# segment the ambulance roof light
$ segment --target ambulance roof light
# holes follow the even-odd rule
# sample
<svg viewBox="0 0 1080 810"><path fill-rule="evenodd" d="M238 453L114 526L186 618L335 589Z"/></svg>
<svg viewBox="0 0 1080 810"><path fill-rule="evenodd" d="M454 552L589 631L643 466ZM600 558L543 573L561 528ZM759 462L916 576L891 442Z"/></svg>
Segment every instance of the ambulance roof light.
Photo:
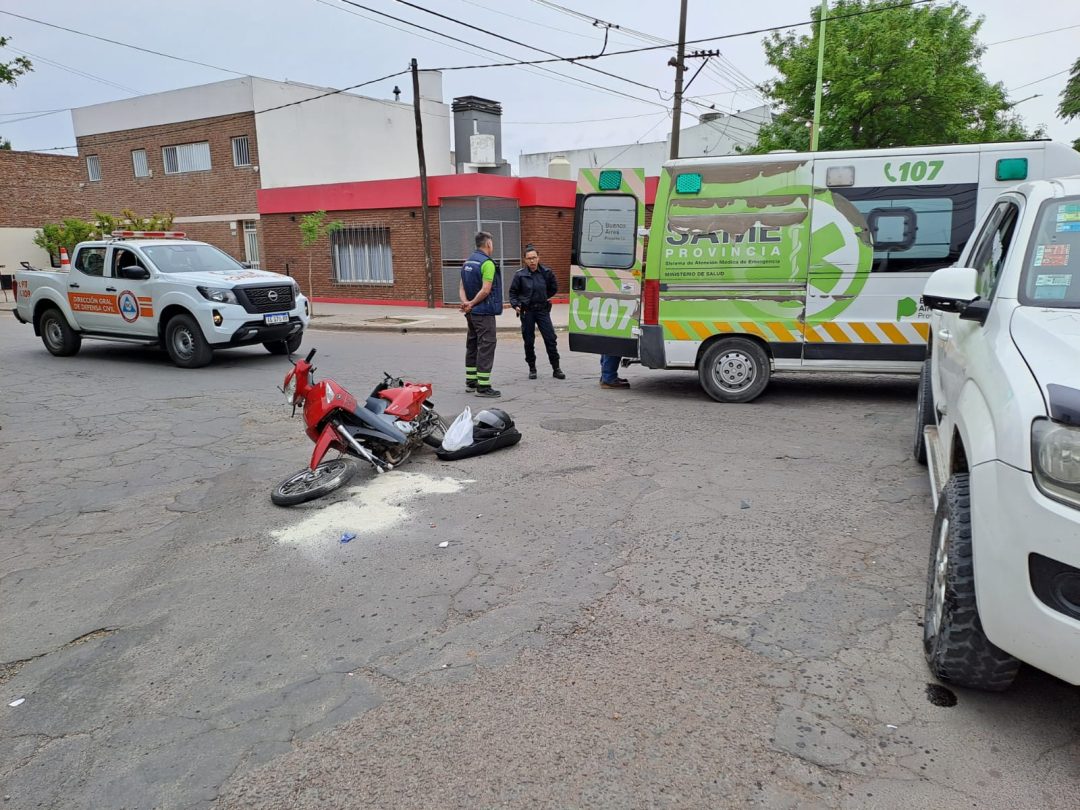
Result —
<svg viewBox="0 0 1080 810"><path fill-rule="evenodd" d="M602 170L599 175L598 182L599 191L615 191L619 190L622 184L622 172L619 170Z"/></svg>

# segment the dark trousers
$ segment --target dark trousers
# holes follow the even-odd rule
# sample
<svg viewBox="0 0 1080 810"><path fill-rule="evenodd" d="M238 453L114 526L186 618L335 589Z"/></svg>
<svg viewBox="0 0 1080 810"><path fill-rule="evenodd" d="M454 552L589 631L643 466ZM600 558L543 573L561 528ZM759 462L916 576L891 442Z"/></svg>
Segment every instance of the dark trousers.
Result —
<svg viewBox="0 0 1080 810"><path fill-rule="evenodd" d="M601 373L601 382L608 383L614 383L618 378L618 370L622 358L620 356L608 355L601 355L600 359Z"/></svg>
<svg viewBox="0 0 1080 810"><path fill-rule="evenodd" d="M491 387L491 376L496 346L496 315L477 315L469 312L466 316L468 327L466 347L466 383L481 388Z"/></svg>
<svg viewBox="0 0 1080 810"><path fill-rule="evenodd" d="M526 362L530 368L535 367L536 360L535 345L535 329L538 328L545 345L548 357L553 369L558 369L560 365L556 334L548 309L541 310L523 309L521 316L521 327L524 344Z"/></svg>

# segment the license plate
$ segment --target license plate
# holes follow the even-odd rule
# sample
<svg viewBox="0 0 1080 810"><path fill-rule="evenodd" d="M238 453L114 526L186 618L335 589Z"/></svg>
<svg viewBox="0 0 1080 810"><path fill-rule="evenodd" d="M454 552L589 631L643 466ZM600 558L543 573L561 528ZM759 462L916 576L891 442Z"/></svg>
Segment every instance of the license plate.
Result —
<svg viewBox="0 0 1080 810"><path fill-rule="evenodd" d="M287 323L289 319L289 315L286 313L280 313L276 314L268 314L264 316L264 320L265 324L270 325Z"/></svg>

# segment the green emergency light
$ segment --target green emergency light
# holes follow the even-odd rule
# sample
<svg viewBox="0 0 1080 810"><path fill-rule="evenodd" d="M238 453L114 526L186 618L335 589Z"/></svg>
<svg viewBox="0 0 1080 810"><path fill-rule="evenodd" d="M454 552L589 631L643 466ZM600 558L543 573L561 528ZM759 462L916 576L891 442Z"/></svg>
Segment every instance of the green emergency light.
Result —
<svg viewBox="0 0 1080 810"><path fill-rule="evenodd" d="M682 194L700 193L702 185L702 177L700 173L685 173L677 176L676 181L676 192Z"/></svg>
<svg viewBox="0 0 1080 810"><path fill-rule="evenodd" d="M1009 158L1007 159L999 159L996 163L996 180L1001 181L1015 181L1026 180L1028 173L1028 158Z"/></svg>
<svg viewBox="0 0 1080 810"><path fill-rule="evenodd" d="M599 189L602 191L616 191L620 189L622 182L622 172L618 170L601 170L599 178Z"/></svg>

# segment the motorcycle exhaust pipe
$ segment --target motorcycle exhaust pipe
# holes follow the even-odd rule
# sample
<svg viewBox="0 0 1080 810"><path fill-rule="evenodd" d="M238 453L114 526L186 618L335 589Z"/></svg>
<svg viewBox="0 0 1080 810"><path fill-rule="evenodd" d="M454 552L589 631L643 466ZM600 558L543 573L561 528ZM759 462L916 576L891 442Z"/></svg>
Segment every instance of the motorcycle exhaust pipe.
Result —
<svg viewBox="0 0 1080 810"><path fill-rule="evenodd" d="M341 425L336 425L336 430L359 455L373 465L379 473L392 470L394 466L383 461L375 456L361 444Z"/></svg>

